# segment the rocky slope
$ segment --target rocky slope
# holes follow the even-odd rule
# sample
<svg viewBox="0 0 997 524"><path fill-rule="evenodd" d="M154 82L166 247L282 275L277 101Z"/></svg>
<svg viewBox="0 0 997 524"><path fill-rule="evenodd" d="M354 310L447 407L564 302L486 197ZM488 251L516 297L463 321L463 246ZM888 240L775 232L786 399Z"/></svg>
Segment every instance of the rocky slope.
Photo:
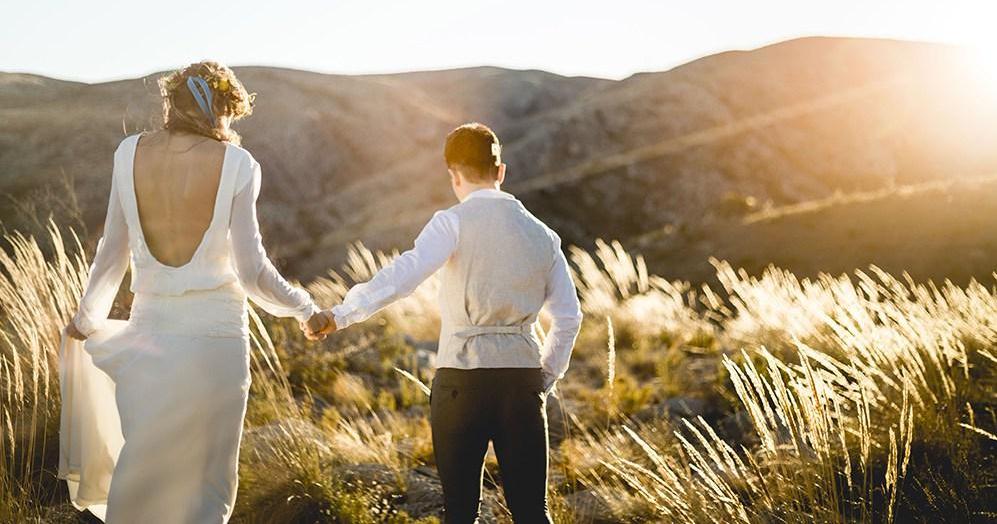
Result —
<svg viewBox="0 0 997 524"><path fill-rule="evenodd" d="M839 275L874 265L894 275L906 273L917 281L949 279L962 286L974 278L988 286L994 285L994 270L997 259L997 177L984 177L969 180L939 181L832 197L748 214L737 220L708 223L682 229L664 228L631 240L631 247L641 252L649 259L651 272L669 268L673 277L698 282L710 282L716 272L709 261L711 257L723 260L758 275L769 264L791 269L799 277L812 277L821 272Z"/></svg>
<svg viewBox="0 0 997 524"><path fill-rule="evenodd" d="M881 40L811 38L782 43L752 51L721 53L664 72L639 74L621 81L563 77L543 72L485 68L370 76L336 76L273 68L242 68L237 72L258 98L255 115L240 126L245 144L263 164L265 179L260 209L269 246L291 272L305 279L341 262L345 244L358 239L378 248L405 248L433 210L452 204L441 157L442 139L450 128L467 120L492 123L506 145L510 190L520 196L535 213L559 230L567 243L589 245L596 237L615 238L646 251L661 274L696 278L709 255L722 253L724 246L667 241L661 231L722 238L734 231L763 237L736 237L755 245L772 245L765 229L739 230L744 213L848 194L935 180L948 181L997 172L997 136L992 132L997 100L960 53L944 46ZM91 86L20 74L0 74L0 192L11 196L0 215L7 228L28 228L26 217L46 209L81 208L90 236L97 236L106 200L111 153L122 136L156 126L159 117L155 76ZM894 218L884 216L860 227L881 230ZM79 200L65 203L66 184L74 188ZM769 252L759 254L759 263L779 257Z"/></svg>

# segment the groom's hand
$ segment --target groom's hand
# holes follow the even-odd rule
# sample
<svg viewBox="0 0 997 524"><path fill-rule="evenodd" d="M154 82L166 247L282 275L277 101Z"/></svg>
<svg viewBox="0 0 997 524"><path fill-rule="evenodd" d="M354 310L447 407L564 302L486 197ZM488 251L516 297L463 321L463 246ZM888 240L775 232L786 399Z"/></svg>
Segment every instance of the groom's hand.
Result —
<svg viewBox="0 0 997 524"><path fill-rule="evenodd" d="M542 372L543 380L543 389L544 393L548 394L553 391L557 383L557 377L545 371Z"/></svg>
<svg viewBox="0 0 997 524"><path fill-rule="evenodd" d="M337 328L334 316L330 310L323 310L313 315L305 322L301 326L307 339L315 341L324 340L328 334L335 332Z"/></svg>

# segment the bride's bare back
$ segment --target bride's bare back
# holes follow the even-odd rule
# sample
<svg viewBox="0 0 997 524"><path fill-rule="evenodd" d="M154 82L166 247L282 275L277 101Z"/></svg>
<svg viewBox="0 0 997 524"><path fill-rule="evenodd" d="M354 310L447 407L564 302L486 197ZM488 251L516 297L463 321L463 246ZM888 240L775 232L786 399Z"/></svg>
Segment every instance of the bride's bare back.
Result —
<svg viewBox="0 0 997 524"><path fill-rule="evenodd" d="M225 152L225 145L215 140L195 135L159 131L142 136L138 144L134 161L134 184L143 236L150 252L160 263L175 267L186 265L195 254L212 220Z"/></svg>

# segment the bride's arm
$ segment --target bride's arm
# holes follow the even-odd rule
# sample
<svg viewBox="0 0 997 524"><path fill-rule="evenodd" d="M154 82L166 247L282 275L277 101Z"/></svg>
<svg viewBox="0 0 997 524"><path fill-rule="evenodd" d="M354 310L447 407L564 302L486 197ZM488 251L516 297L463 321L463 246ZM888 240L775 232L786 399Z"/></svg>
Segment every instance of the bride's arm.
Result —
<svg viewBox="0 0 997 524"><path fill-rule="evenodd" d="M260 192L261 176L259 164L251 160L244 169L249 170L234 198L230 226L234 265L240 281L250 298L258 305L271 314L280 317L293 317L304 323L319 311L309 294L304 290L291 285L279 273L269 259L262 242L256 210L256 201Z"/></svg>
<svg viewBox="0 0 997 524"><path fill-rule="evenodd" d="M116 177L112 177L112 184L103 235L98 244L85 291L81 299L78 311L73 320L67 327L67 333L75 338L81 339L90 336L106 320L129 262L130 250L128 240L128 231L118 192Z"/></svg>

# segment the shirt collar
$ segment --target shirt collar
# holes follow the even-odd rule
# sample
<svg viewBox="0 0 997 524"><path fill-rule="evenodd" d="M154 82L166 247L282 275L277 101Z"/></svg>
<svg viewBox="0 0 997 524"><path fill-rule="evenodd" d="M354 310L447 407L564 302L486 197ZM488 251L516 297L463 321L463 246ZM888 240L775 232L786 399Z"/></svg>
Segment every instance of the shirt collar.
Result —
<svg viewBox="0 0 997 524"><path fill-rule="evenodd" d="M515 197L511 194L500 190L488 188L489 189L482 189L476 190L467 195L464 201L467 201L476 198L489 198L498 199L515 200Z"/></svg>

